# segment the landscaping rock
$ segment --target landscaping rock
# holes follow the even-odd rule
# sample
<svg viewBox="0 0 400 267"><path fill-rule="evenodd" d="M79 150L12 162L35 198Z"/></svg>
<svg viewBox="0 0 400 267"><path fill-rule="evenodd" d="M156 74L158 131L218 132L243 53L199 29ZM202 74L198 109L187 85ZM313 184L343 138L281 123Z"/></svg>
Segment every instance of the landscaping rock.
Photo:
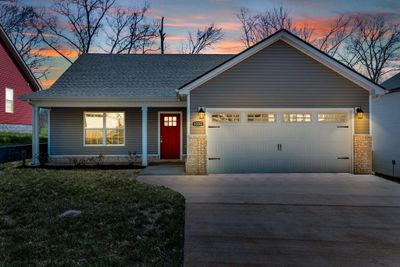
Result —
<svg viewBox="0 0 400 267"><path fill-rule="evenodd" d="M78 210L68 210L58 216L60 218L67 218L79 216L82 212Z"/></svg>

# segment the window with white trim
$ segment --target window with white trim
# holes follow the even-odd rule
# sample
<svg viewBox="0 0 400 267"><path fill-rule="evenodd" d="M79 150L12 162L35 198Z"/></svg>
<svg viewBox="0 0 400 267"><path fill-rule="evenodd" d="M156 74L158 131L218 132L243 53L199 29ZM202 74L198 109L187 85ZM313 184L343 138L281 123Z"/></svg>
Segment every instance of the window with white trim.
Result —
<svg viewBox="0 0 400 267"><path fill-rule="evenodd" d="M170 127L171 126L177 126L177 116L165 116L164 119L164 126Z"/></svg>
<svg viewBox="0 0 400 267"><path fill-rule="evenodd" d="M296 122L307 123L311 122L311 114L309 113L287 113L283 114L283 121L286 123L291 123Z"/></svg>
<svg viewBox="0 0 400 267"><path fill-rule="evenodd" d="M222 113L218 113L220 114L212 114L211 117L213 122L240 122L240 114L231 114L233 113L228 114Z"/></svg>
<svg viewBox="0 0 400 267"><path fill-rule="evenodd" d="M276 114L272 113L250 113L252 114L247 114L247 118L248 122L276 122Z"/></svg>
<svg viewBox="0 0 400 267"><path fill-rule="evenodd" d="M84 145L124 145L125 141L125 112L84 112Z"/></svg>
<svg viewBox="0 0 400 267"><path fill-rule="evenodd" d="M14 90L9 88L6 88L5 91L5 112L8 113L14 113Z"/></svg>
<svg viewBox="0 0 400 267"><path fill-rule="evenodd" d="M319 113L318 116L318 122L336 123L343 123L347 121L347 117L345 113Z"/></svg>

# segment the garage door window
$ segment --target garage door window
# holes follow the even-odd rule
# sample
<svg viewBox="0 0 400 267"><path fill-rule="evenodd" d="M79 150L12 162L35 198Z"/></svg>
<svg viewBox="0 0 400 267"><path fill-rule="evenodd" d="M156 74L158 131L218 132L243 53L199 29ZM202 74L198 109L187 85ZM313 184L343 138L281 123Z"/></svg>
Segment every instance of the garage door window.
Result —
<svg viewBox="0 0 400 267"><path fill-rule="evenodd" d="M272 114L262 113L263 114L257 113L251 113L253 114L248 114L247 117L248 122L275 122L276 120L276 114Z"/></svg>
<svg viewBox="0 0 400 267"><path fill-rule="evenodd" d="M323 122L330 123L342 123L346 122L346 114L342 113L319 113L318 116L318 122L325 123Z"/></svg>
<svg viewBox="0 0 400 267"><path fill-rule="evenodd" d="M307 123L311 122L311 114L307 113L286 113L284 114L283 115L283 121L286 123L300 122Z"/></svg>
<svg viewBox="0 0 400 267"><path fill-rule="evenodd" d="M220 113L222 114L212 114L212 121L215 122L240 122L240 114L226 114Z"/></svg>

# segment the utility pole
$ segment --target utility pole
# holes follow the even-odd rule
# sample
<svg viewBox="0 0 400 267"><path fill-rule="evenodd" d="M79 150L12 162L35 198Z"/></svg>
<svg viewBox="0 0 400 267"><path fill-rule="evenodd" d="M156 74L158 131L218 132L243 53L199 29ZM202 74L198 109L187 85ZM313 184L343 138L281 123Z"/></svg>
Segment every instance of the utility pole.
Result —
<svg viewBox="0 0 400 267"><path fill-rule="evenodd" d="M161 19L161 23L159 31L160 41L160 48L161 54L164 54L164 42L166 35L164 32L164 15Z"/></svg>

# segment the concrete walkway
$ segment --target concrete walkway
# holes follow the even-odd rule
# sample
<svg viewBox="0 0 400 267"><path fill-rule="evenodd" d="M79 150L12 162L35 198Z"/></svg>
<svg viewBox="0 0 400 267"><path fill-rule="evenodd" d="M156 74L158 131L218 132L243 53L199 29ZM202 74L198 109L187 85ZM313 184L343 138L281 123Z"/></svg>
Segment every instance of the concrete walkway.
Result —
<svg viewBox="0 0 400 267"><path fill-rule="evenodd" d="M348 174L237 174L233 175L183 176L153 176L149 175L138 177L141 181L153 184L164 185L182 193L186 199L185 250L185 266L399 266L400 260L400 185L374 176L356 176Z"/></svg>

